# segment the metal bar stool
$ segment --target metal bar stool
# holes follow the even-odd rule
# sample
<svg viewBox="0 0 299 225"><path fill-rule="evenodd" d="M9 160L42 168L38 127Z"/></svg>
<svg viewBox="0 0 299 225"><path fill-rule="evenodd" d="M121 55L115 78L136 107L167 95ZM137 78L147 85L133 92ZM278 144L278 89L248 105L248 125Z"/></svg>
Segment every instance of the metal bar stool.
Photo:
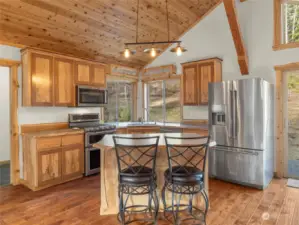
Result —
<svg viewBox="0 0 299 225"><path fill-rule="evenodd" d="M192 135L194 136L182 137L165 137L166 147L167 147L168 167L164 174L165 182L162 191L162 197L164 208L164 218L174 224L179 224L187 222L188 225L192 220L197 224L206 224L206 217L209 206L209 202L207 194L204 188L204 178L206 161L210 139L210 137L203 137ZM201 209L193 205L193 201L196 194L201 194L204 200L205 206ZM171 192L172 196L172 200L170 206L167 206L166 199L166 190ZM182 196L188 196L187 204L181 204Z"/></svg>
<svg viewBox="0 0 299 225"><path fill-rule="evenodd" d="M118 196L119 194L119 212L118 216L119 222L123 225L132 223L138 221L147 222L151 222L151 224L157 224L157 219L159 207L159 202L157 192L156 175L155 171L156 167L156 158L159 140L159 136L147 137L135 137L113 136L118 167L119 178ZM128 205L129 198L138 195L148 195L148 205ZM137 216L142 213L142 218L132 218L133 216Z"/></svg>

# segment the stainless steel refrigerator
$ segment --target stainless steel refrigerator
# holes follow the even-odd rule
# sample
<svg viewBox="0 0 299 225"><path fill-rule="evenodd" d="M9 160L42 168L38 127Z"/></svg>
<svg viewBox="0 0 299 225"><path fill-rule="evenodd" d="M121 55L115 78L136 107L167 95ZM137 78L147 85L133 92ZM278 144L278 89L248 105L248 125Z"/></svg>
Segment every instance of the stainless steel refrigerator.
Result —
<svg viewBox="0 0 299 225"><path fill-rule="evenodd" d="M209 131L212 139L216 141L217 145L209 151L209 168L210 176L232 182L263 189L269 184L273 176L274 170L274 86L261 78L248 79L221 82L215 83L209 83Z"/></svg>

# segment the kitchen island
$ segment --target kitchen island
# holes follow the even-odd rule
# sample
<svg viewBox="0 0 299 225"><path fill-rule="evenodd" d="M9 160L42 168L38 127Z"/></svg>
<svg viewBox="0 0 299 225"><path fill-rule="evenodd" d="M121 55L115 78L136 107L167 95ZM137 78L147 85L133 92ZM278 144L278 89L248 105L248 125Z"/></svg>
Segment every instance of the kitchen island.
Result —
<svg viewBox="0 0 299 225"><path fill-rule="evenodd" d="M116 155L114 149L113 135L105 135L103 139L99 142L93 145L95 147L101 149L101 200L100 215L112 215L118 213L118 170L117 166ZM160 202L160 210L162 209L163 205L161 201L161 190L163 186L164 182L164 171L168 168L167 157L167 153L165 147L165 143L164 136L175 137L197 137L201 136L197 134L169 133L157 133L155 134L123 134L117 136L134 137L139 137L160 136L159 142L159 146L157 154L157 160L156 169L157 177L158 191ZM138 204L147 204L148 199L147 194L143 196L135 196L131 198L129 204L133 204L134 202L138 202ZM205 139L198 141L192 141L188 140L188 144L187 142L182 140L178 140L178 145L194 144L202 144L207 140ZM208 162L206 163L205 178L205 187L208 194ZM195 205L199 206L201 203L201 198L198 196L194 201ZM171 194L167 192L166 199L168 203L171 199ZM211 141L210 146L214 146L217 144ZM183 199L182 201L187 201L187 199Z"/></svg>

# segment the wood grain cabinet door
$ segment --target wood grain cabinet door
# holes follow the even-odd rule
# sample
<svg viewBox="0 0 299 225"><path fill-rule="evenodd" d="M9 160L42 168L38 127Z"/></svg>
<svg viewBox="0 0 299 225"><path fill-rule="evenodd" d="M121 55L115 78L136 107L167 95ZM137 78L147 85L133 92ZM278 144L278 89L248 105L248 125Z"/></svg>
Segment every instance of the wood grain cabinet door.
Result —
<svg viewBox="0 0 299 225"><path fill-rule="evenodd" d="M76 62L75 65L75 80L76 84L83 84L87 85L91 83L91 68L90 64L82 62Z"/></svg>
<svg viewBox="0 0 299 225"><path fill-rule="evenodd" d="M193 65L184 66L183 69L183 104L186 105L197 105L198 103L198 97L197 90L198 86L197 79L197 64L191 64Z"/></svg>
<svg viewBox="0 0 299 225"><path fill-rule="evenodd" d="M75 101L74 97L75 93L74 80L74 64L72 60L65 59L59 58L55 58L54 65L54 90L55 106L73 106L75 105Z"/></svg>
<svg viewBox="0 0 299 225"><path fill-rule="evenodd" d="M75 145L74 145L63 147L62 150L62 178L64 181L69 180L76 177L82 176L82 175L84 171L84 149L83 145L79 144Z"/></svg>
<svg viewBox="0 0 299 225"><path fill-rule="evenodd" d="M200 105L204 105L208 104L208 86L209 82L213 82L214 80L214 63L204 63L198 65L198 79L199 85L198 83L199 89L198 97L199 99L199 103Z"/></svg>
<svg viewBox="0 0 299 225"><path fill-rule="evenodd" d="M52 106L53 104L53 57L45 55L34 53L32 53L32 56L31 61L32 59L31 68L31 83L32 91L31 100L32 106Z"/></svg>
<svg viewBox="0 0 299 225"><path fill-rule="evenodd" d="M92 68L92 74L91 78L92 78L91 84L97 86L102 87L106 87L106 79L105 70L105 66L99 65L93 65Z"/></svg>
<svg viewBox="0 0 299 225"><path fill-rule="evenodd" d="M48 186L54 185L61 182L62 173L61 172L61 163L62 161L61 148L56 148L51 150L45 151L41 151L37 153L38 155L38 169L37 167L38 173L38 181L37 183L38 187L45 186L50 185Z"/></svg>

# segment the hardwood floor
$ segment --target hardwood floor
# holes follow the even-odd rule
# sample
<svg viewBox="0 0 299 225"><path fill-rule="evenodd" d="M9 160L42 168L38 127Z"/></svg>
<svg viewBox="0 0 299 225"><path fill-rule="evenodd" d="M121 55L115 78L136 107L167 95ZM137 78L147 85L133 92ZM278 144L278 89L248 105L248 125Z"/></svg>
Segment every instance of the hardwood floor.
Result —
<svg viewBox="0 0 299 225"><path fill-rule="evenodd" d="M22 186L10 187L4 187L0 189L0 225L88 225L114 225L118 224L117 220L115 216L99 216L100 194L100 176L93 176L74 181L36 192L33 192ZM207 225L255 225L259 224L266 225L299 225L299 189L295 189L286 187L286 180L273 180L268 189L261 191L215 180L210 180L210 196L211 208L208 215ZM161 219L158 224L164 225L169 224Z"/></svg>

